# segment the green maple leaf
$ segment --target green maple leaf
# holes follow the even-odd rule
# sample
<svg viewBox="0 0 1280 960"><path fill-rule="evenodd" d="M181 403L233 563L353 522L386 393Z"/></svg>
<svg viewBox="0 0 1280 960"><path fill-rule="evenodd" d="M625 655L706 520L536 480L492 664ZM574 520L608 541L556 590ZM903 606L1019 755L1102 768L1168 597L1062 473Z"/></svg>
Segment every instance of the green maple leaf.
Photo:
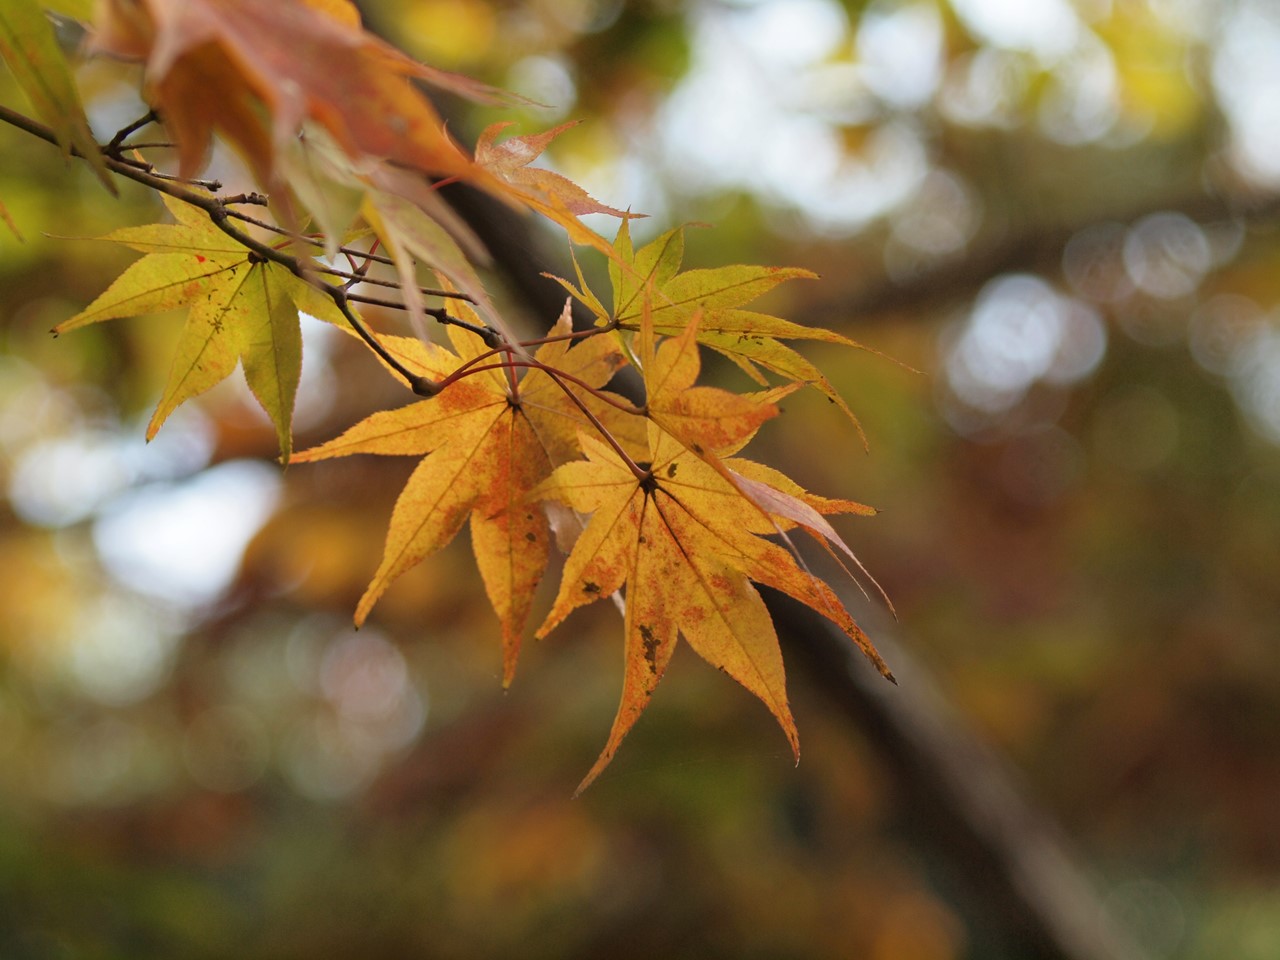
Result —
<svg viewBox="0 0 1280 960"><path fill-rule="evenodd" d="M116 193L97 143L94 138L70 68L58 44L52 25L37 0L5 0L0 5L0 59L4 60L37 112L53 129L60 145L68 155L74 150L86 160L109 192ZM77 15L85 13L84 4L76 4L72 12Z"/></svg>
<svg viewBox="0 0 1280 960"><path fill-rule="evenodd" d="M202 211L170 198L164 200L178 222L119 229L99 239L115 241L147 254L128 268L84 310L53 329L59 334L105 320L189 307L188 318L179 339L165 389L145 433L150 441L167 418L181 403L213 387L241 365L249 387L276 428L283 459L287 462L291 452L291 420L301 368L299 310L340 325L345 322L331 301L284 266L264 260L216 228Z"/></svg>

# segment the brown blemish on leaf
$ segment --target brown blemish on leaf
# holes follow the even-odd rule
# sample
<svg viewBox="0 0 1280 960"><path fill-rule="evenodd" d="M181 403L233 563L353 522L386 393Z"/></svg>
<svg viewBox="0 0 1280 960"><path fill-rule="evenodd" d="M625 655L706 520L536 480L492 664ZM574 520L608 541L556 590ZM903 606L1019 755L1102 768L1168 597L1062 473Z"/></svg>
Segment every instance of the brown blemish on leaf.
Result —
<svg viewBox="0 0 1280 960"><path fill-rule="evenodd" d="M652 628L647 625L639 625L638 629L641 636L644 649L644 656L651 672L657 674L657 653L659 641Z"/></svg>

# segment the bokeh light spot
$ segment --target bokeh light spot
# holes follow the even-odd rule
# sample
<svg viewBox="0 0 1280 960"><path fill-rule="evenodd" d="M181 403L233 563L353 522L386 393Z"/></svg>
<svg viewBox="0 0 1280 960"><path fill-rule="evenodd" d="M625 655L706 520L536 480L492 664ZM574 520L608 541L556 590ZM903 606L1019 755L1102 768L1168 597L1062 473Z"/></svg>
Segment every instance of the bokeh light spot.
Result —
<svg viewBox="0 0 1280 960"><path fill-rule="evenodd" d="M246 545L276 504L281 486L279 471L273 466L255 461L231 461L206 470L189 480L174 484L154 484L141 487L120 498L94 523L94 542L105 565L118 580L143 594L180 604L196 605L211 601L231 583Z"/></svg>
<svg viewBox="0 0 1280 960"><path fill-rule="evenodd" d="M1163 212L1145 217L1133 225L1126 238L1123 249L1124 263L1135 285L1152 296L1163 299L1174 299L1194 292L1211 265L1211 254L1207 238L1196 223L1181 213Z"/></svg>

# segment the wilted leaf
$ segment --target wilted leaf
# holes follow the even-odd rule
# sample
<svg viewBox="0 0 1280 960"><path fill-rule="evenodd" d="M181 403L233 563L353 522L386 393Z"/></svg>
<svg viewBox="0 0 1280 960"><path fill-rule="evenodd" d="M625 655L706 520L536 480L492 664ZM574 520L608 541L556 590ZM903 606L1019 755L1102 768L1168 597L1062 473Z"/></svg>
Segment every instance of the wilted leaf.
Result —
<svg viewBox="0 0 1280 960"><path fill-rule="evenodd" d="M323 127L350 157L390 160L431 174L472 175L475 167L448 135L436 111L410 81L416 78L459 94L492 101L503 97L498 91L477 82L421 65L362 29L354 6L345 0L272 0L103 0L98 21L98 46L115 54L145 59L151 95L178 143L181 172L188 177L200 167L215 129L223 131L242 151L265 183L273 181L274 157L308 118ZM264 118L259 105L265 105L270 118Z"/></svg>
<svg viewBox="0 0 1280 960"><path fill-rule="evenodd" d="M466 255L450 233L421 207L393 194L372 190L366 196L363 213L394 259L404 302L419 336L425 340L424 299L420 290L415 261L421 261L471 299L491 327L506 333L506 326L491 303L485 288ZM436 204L444 204L436 197Z"/></svg>

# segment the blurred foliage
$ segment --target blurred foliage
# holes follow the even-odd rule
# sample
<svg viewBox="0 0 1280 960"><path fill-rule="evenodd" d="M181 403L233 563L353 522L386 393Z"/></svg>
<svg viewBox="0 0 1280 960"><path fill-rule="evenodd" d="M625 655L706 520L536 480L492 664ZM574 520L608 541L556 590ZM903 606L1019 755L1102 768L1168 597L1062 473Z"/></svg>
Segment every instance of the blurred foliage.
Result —
<svg viewBox="0 0 1280 960"><path fill-rule="evenodd" d="M866 423L870 456L822 398L797 396L758 442L809 490L876 503L883 515L841 529L896 602L900 634L976 728L1016 764L1032 797L1061 821L1098 876L1104 906L1157 957L1265 959L1280 954L1280 579L1280 154L1276 138L1280 18L1266 0L955 1L711 0L384 0L363 4L370 24L419 57L508 86L552 107L527 110L522 130L582 117L548 159L607 203L652 213L642 231L691 220L689 265L768 261L821 271L778 310L846 333L899 360L811 351ZM5 957L312 956L746 957L999 958L1011 949L912 823L870 741L795 676L790 680L805 760L793 770L783 740L749 696L692 665L674 671L609 773L579 801L568 796L603 740L617 695L609 610L580 612L563 636L531 648L510 693L501 692L498 638L464 549L451 549L397 583L360 635L347 628L408 465L365 461L273 470L274 432L232 384L141 445L175 331L171 317L116 323L52 341L46 332L102 290L129 255L82 239L159 216L155 200L129 188L110 200L86 170L9 128L0 129L0 197L24 240L0 228L0 951ZM298 443L323 440L397 393L374 363L346 343L309 329ZM100 138L141 113L135 72L90 62L79 73ZM480 108L452 119L465 137L495 118ZM22 102L4 74L0 102Z"/></svg>

